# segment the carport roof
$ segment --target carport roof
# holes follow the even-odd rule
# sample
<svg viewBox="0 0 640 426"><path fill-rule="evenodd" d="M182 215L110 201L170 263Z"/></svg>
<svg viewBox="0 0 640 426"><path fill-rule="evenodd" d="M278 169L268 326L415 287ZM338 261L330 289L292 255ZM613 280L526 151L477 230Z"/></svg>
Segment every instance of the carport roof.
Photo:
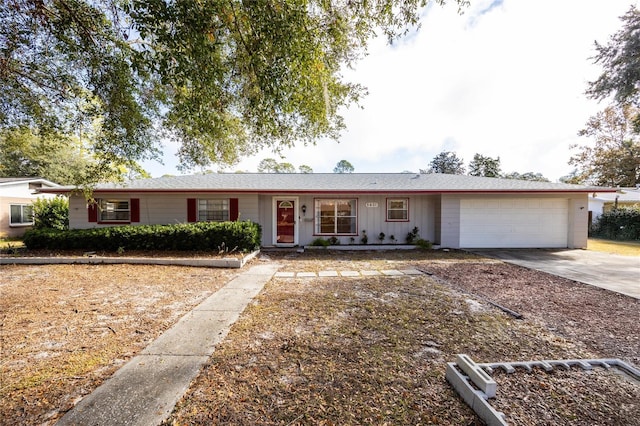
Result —
<svg viewBox="0 0 640 426"><path fill-rule="evenodd" d="M443 174L389 173L354 173L348 174L326 173L293 174L255 173L238 173L222 174L212 173L136 180L120 184L99 184L93 192L232 192L277 193L427 193L500 193L521 192L530 193L567 192L615 192L614 188L591 187L569 184ZM45 192L69 192L75 188L69 187L42 190Z"/></svg>

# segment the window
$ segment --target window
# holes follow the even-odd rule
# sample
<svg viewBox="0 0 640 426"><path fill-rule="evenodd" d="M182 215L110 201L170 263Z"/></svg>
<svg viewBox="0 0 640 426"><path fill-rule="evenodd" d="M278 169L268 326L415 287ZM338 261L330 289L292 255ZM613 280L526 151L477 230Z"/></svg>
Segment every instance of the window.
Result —
<svg viewBox="0 0 640 426"><path fill-rule="evenodd" d="M341 235L353 235L357 234L357 226L356 222L357 216L357 199L317 199L315 202L316 234Z"/></svg>
<svg viewBox="0 0 640 426"><path fill-rule="evenodd" d="M31 205L10 205L10 225L33 225L33 209Z"/></svg>
<svg viewBox="0 0 640 426"><path fill-rule="evenodd" d="M229 201L226 199L198 199L198 221L229 221Z"/></svg>
<svg viewBox="0 0 640 426"><path fill-rule="evenodd" d="M400 198L398 199L387 199L387 221L408 221L408 198Z"/></svg>
<svg viewBox="0 0 640 426"><path fill-rule="evenodd" d="M100 222L129 222L131 217L130 206L130 200L119 200L99 199L99 214Z"/></svg>

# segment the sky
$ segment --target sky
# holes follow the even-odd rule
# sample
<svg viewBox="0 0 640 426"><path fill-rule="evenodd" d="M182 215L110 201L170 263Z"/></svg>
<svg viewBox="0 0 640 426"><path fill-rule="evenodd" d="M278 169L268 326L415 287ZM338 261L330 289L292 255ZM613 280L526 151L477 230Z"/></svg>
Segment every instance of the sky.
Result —
<svg viewBox="0 0 640 426"><path fill-rule="evenodd" d="M243 160L239 164L225 168L213 165L210 170L230 172L240 171L255 172L261 159L271 158L297 166L308 165L317 173L331 172L339 161L345 159L353 165L356 173L419 171L428 168L432 159L442 151L455 152L467 165L476 153L500 159L503 172L536 172L555 182L573 170L568 161L577 150L569 147L593 143L588 138L577 136L589 118L606 107L607 103L588 99L585 94L588 82L596 79L602 69L593 62L595 40L604 45L622 26L621 16L638 2L626 0L471 0L471 5L460 15L456 4L431 5L425 10L420 29L390 46L383 37L376 39L369 45L369 55L356 64L355 70L344 71L345 80L365 85L370 93L358 104L342 110L346 128L337 142L329 139L318 141L315 146L300 146L282 151L282 158L268 150ZM165 144L163 165L151 160L142 164L153 177L183 173L176 169L175 145Z"/></svg>

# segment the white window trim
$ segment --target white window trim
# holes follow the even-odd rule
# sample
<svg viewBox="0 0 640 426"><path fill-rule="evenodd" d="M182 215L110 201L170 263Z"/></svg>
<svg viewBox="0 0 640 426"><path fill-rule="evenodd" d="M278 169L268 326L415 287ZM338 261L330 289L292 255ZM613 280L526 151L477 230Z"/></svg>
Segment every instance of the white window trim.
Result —
<svg viewBox="0 0 640 426"><path fill-rule="evenodd" d="M358 198L316 198L314 201L314 216L315 220L314 229L314 235L331 236L353 236L358 235ZM337 233L338 220L334 221L334 232L330 233L325 233L321 232L321 220L319 206L322 201L353 201L355 208L353 215L347 216L341 216L355 219L355 223L353 232L347 233ZM334 209L334 218L338 219L337 211ZM337 210L337 202L335 208Z"/></svg>
<svg viewBox="0 0 640 426"><path fill-rule="evenodd" d="M111 199L103 198L98 200L98 223L131 223L131 199ZM125 209L114 209L113 212L127 212L129 216L125 219L112 219L104 218L103 213L107 210L104 206L108 203L119 203L121 202L126 202L128 207Z"/></svg>
<svg viewBox="0 0 640 426"><path fill-rule="evenodd" d="M386 222L409 222L409 198L405 197L397 197L395 198L387 198L386 203ZM389 211L406 211L406 218L400 219L394 219L389 217ZM390 202L394 202L397 201L402 201L406 207L403 209L390 209Z"/></svg>
<svg viewBox="0 0 640 426"><path fill-rule="evenodd" d="M299 197L295 196L287 197L281 196L277 196L272 198L272 245L280 247L288 247L297 246L299 243L299 204ZM296 219L294 222L294 242L291 244L287 244L279 243L277 237L277 210L278 204L282 201L293 201L294 207L294 214Z"/></svg>
<svg viewBox="0 0 640 426"><path fill-rule="evenodd" d="M31 226L34 224L33 215L33 207L31 204L19 203L10 204L9 211L9 226L14 228ZM31 222L12 222L11 209L14 207L21 207L21 215L20 213L21 218L24 218L24 211L25 207L31 208Z"/></svg>
<svg viewBox="0 0 640 426"><path fill-rule="evenodd" d="M224 222L230 220L230 199L226 198L202 198L197 200L197 207L196 205L197 213L197 222ZM201 218L201 214L200 203L204 201L206 202L213 201L217 201L222 202L226 204L226 209L218 210L224 213L224 218L220 220L213 220L205 219Z"/></svg>

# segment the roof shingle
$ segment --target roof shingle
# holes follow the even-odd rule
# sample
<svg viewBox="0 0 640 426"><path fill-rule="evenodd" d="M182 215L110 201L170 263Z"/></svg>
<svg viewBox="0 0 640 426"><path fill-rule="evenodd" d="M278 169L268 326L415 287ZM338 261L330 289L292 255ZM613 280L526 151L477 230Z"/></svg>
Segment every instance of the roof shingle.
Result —
<svg viewBox="0 0 640 426"><path fill-rule="evenodd" d="M138 180L122 184L102 184L95 187L95 192L123 189L129 191L196 191L200 190L213 191L246 192L353 192L362 193L391 192L572 192L613 191L615 189L556 183L443 174L389 173L354 173L350 174L320 173L300 174L234 173L232 174L214 174L175 176Z"/></svg>

